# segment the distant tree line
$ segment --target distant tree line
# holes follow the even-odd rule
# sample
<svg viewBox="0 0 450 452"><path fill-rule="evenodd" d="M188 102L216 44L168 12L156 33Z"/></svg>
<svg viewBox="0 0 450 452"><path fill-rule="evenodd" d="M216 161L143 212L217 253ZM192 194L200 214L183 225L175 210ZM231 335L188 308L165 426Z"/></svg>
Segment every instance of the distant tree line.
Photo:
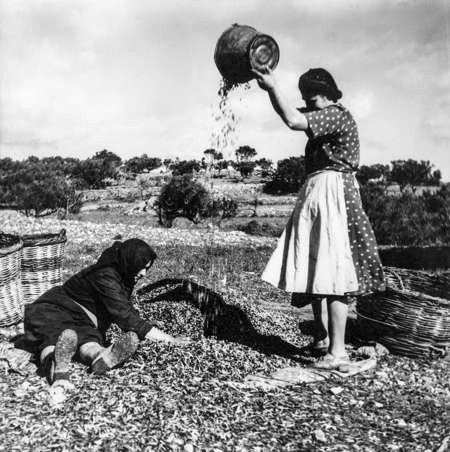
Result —
<svg viewBox="0 0 450 452"><path fill-rule="evenodd" d="M163 165L172 172L172 177L167 181L155 206L162 224L169 226L177 216L185 216L194 221L211 216L226 218L236 215L237 205L235 200L227 198L215 198L193 176L203 169L214 177L222 177L222 172L231 168L239 173L242 179L251 176L258 165L265 182L263 190L266 194L280 195L297 193L306 178L304 157L292 157L280 160L275 167L271 161L264 158L256 159L257 151L249 146L241 146L235 150L235 160L225 160L222 154L212 149L205 150L202 160L159 159L146 154L123 161L114 153L105 149L84 160L74 158L48 157L40 159L32 156L22 161L15 161L9 158L0 159L0 205L14 207L28 215L41 216L56 212L65 215L69 212L76 212L81 204L80 191L86 189L102 189L113 181L124 177L139 180L139 174L148 172ZM372 223L379 243L395 243L405 245L450 242L450 186L441 184L441 174L429 161L393 160L389 165L378 164L361 166L356 176L360 184L362 201ZM419 186L437 186L434 192L417 192ZM390 187L396 183L400 189L396 192Z"/></svg>
<svg viewBox="0 0 450 452"><path fill-rule="evenodd" d="M356 176L361 186L371 183L378 183L387 186L387 185L398 184L401 193L407 189L414 192L420 186L439 186L441 182L441 170L433 170L433 166L429 161L408 159L408 160L393 160L390 165L377 164L371 165L362 165L357 172ZM265 184L264 189L265 193L278 195L296 193L304 182L306 178L305 160L303 156L298 157L292 157L278 161L277 167L269 181Z"/></svg>
<svg viewBox="0 0 450 452"><path fill-rule="evenodd" d="M7 206L13 206L28 215L42 216L61 210L68 212L76 209L80 202L79 191L85 189L100 189L105 187L109 180L116 178L118 174L117 169L121 163L120 157L106 149L98 152L91 158L83 160L74 158L52 157L39 158L32 156L22 161L15 161L9 158L0 159L0 205Z"/></svg>

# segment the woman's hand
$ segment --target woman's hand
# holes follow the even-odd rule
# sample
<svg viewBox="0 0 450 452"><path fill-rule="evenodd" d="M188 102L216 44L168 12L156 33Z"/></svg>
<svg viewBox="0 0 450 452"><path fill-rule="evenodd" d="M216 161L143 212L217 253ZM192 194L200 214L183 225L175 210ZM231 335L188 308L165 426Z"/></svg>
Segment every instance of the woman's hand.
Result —
<svg viewBox="0 0 450 452"><path fill-rule="evenodd" d="M184 336L173 337L174 341L172 343L175 345L179 346L183 346L188 345L191 341L190 337Z"/></svg>
<svg viewBox="0 0 450 452"><path fill-rule="evenodd" d="M288 127L293 130L306 131L308 128L308 122L306 117L298 111L296 107L289 102L279 88L274 72L267 66L259 70L254 69L252 70L259 85L263 90L267 91L271 102L274 109Z"/></svg>
<svg viewBox="0 0 450 452"><path fill-rule="evenodd" d="M168 334L156 327L154 327L146 334L145 339L148 340L158 342L163 342L181 346L187 345L190 341L190 338L186 337L175 337Z"/></svg>
<svg viewBox="0 0 450 452"><path fill-rule="evenodd" d="M252 69L252 71L255 75L257 81L260 88L266 91L274 91L277 86L277 81L273 71L269 67L265 67L260 70Z"/></svg>

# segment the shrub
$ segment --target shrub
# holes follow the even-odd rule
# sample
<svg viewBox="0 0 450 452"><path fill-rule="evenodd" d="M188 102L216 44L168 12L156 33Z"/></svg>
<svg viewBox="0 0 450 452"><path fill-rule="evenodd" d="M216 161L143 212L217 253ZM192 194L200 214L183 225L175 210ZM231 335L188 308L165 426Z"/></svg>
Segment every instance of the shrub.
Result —
<svg viewBox="0 0 450 452"><path fill-rule="evenodd" d="M67 187L62 179L58 177L48 178L38 179L34 181L29 185L19 184L16 190L16 202L18 209L22 211L27 215L42 216L46 214L50 214L56 212L59 208L64 209L66 205L67 195Z"/></svg>
<svg viewBox="0 0 450 452"><path fill-rule="evenodd" d="M254 235L272 237L279 237L283 231L283 227L277 226L267 222L263 222L261 223L255 220L253 220L248 223L240 227L239 229L244 232L250 235Z"/></svg>
<svg viewBox="0 0 450 452"><path fill-rule="evenodd" d="M275 172L271 180L266 183L263 188L263 192L268 194L283 195L283 194L296 193L304 182L306 177L305 165L303 156L299 157L292 157L279 161Z"/></svg>
<svg viewBox="0 0 450 452"><path fill-rule="evenodd" d="M237 213L238 207L238 203L234 199L226 197L214 199L209 203L207 210L207 216L212 217L219 217L222 219L235 217Z"/></svg>
<svg viewBox="0 0 450 452"><path fill-rule="evenodd" d="M389 165L378 164L374 164L369 166L363 165L358 169L356 176L360 184L363 185L367 184L370 181L378 179L379 180L385 180L390 178L390 170Z"/></svg>
<svg viewBox="0 0 450 452"><path fill-rule="evenodd" d="M433 165L428 161L421 160L420 162L412 159L406 160L396 160L391 162L392 168L390 175L391 180L398 183L402 191L406 186L431 185L439 185L442 173L438 170L432 171Z"/></svg>
<svg viewBox="0 0 450 452"><path fill-rule="evenodd" d="M270 160L265 158L261 158L255 161L255 163L261 167L261 176L264 177L268 177L272 175L273 169L273 162Z"/></svg>
<svg viewBox="0 0 450 452"><path fill-rule="evenodd" d="M240 172L241 176L243 179L250 176L253 172L256 166L256 163L252 161L240 161L236 163L234 163L234 168L238 171Z"/></svg>
<svg viewBox="0 0 450 452"><path fill-rule="evenodd" d="M379 184L369 183L361 188L361 196L364 208L369 217L379 244L416 245L426 245L450 243L450 190L445 186L435 193L424 192L421 196L408 192L403 192L398 195L391 195L387 193L385 187Z"/></svg>
<svg viewBox="0 0 450 452"><path fill-rule="evenodd" d="M72 176L80 181L84 188L97 189L105 188L106 184L105 180L117 177L116 176L116 171L115 162L101 159L88 159L80 161L73 169Z"/></svg>
<svg viewBox="0 0 450 452"><path fill-rule="evenodd" d="M181 176L174 176L167 184L162 187L160 195L156 204L156 208L159 218L160 223L170 228L173 221L177 216L184 216L196 223L207 213L208 206L211 201L208 191L199 183L193 180L190 175L185 175Z"/></svg>
<svg viewBox="0 0 450 452"><path fill-rule="evenodd" d="M114 153L105 149L101 150L103 151L96 152L96 153L93 158L97 160L102 160L106 162L111 163L115 166L120 166L120 165L122 161L120 157Z"/></svg>
<svg viewBox="0 0 450 452"><path fill-rule="evenodd" d="M200 171L201 167L201 163L196 160L183 160L181 161L177 161L170 163L169 169L171 169L173 176L178 176L186 174L192 176L193 173Z"/></svg>
<svg viewBox="0 0 450 452"><path fill-rule="evenodd" d="M251 159L257 155L257 151L253 148L247 145L243 146L240 146L235 152L236 158L238 162L247 161Z"/></svg>
<svg viewBox="0 0 450 452"><path fill-rule="evenodd" d="M70 200L75 198L75 191L64 177L39 168L33 168L32 170L24 169L17 175L17 179L10 188L10 198L18 208L27 215L41 216L53 213L60 209L68 210Z"/></svg>
<svg viewBox="0 0 450 452"><path fill-rule="evenodd" d="M79 188L79 181L69 176L67 171L71 164L79 162L75 159L64 159L60 157L49 157L41 160L35 157L31 157L21 162L13 162L9 159L0 160L0 166L2 170L0 178L0 203L6 205L14 207L28 215L41 216L53 213L57 211L64 215L69 211L73 212L80 208L80 195L75 191Z"/></svg>
<svg viewBox="0 0 450 452"><path fill-rule="evenodd" d="M127 172L136 173L141 173L145 171L145 170L150 171L161 166L162 162L160 158L148 157L146 153L139 157L134 157L126 161L125 165Z"/></svg>

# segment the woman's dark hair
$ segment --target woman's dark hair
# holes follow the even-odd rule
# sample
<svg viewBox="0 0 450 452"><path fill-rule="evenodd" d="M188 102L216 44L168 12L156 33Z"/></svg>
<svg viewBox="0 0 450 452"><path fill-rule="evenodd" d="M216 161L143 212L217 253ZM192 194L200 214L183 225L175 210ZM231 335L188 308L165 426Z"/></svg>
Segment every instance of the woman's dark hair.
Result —
<svg viewBox="0 0 450 452"><path fill-rule="evenodd" d="M320 94L325 96L334 102L335 102L342 97L342 92L339 90L335 81L331 74L323 68L315 68L309 70L300 76L298 86L301 93L304 98L314 95Z"/></svg>

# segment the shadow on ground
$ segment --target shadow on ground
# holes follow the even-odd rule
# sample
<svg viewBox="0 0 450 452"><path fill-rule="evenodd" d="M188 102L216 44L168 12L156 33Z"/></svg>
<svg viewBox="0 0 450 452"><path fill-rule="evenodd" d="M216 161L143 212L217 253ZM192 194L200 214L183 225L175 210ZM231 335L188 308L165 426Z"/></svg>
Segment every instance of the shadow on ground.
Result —
<svg viewBox="0 0 450 452"><path fill-rule="evenodd" d="M246 313L241 308L226 303L221 295L206 287L189 280L174 278L167 278L155 282L140 289L137 293L138 297L145 296L142 301L149 303L161 301L187 301L199 309L204 318L203 333L205 337L214 337L220 340L242 344L267 355L275 354L279 356L286 357L300 362L304 361L303 355L304 349L295 346L275 335L264 335L258 332L252 324Z"/></svg>
<svg viewBox="0 0 450 452"><path fill-rule="evenodd" d="M362 345L367 345L369 341L367 335L364 335L364 331L361 331L361 327L358 323L356 318L351 318L349 317L347 321L346 331L345 336L345 343L357 348ZM305 335L314 336L314 320L304 320L299 323L299 328L301 333ZM306 347L302 348L302 352L307 354L312 352Z"/></svg>

